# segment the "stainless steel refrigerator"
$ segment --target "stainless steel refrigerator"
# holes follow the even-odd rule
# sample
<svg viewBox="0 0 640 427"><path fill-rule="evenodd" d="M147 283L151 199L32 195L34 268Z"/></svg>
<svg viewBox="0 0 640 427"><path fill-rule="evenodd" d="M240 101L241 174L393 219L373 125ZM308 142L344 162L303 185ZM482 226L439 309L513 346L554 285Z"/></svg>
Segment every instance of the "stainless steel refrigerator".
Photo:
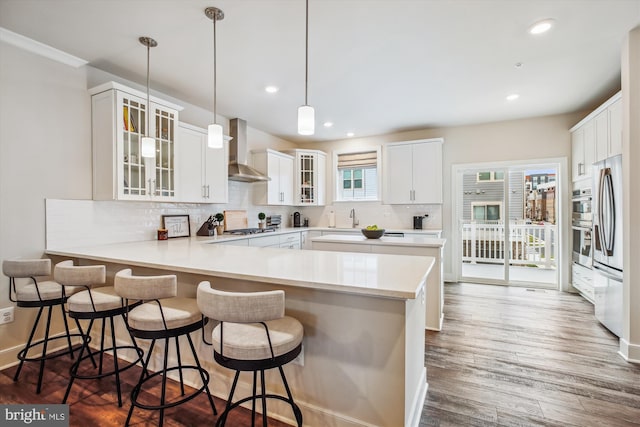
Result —
<svg viewBox="0 0 640 427"><path fill-rule="evenodd" d="M595 303L595 314L597 319L612 332L618 336L622 334L623 298L623 234L622 205L623 201L622 180L622 157L618 155L594 164L593 175L594 179L593 232L593 264Z"/></svg>

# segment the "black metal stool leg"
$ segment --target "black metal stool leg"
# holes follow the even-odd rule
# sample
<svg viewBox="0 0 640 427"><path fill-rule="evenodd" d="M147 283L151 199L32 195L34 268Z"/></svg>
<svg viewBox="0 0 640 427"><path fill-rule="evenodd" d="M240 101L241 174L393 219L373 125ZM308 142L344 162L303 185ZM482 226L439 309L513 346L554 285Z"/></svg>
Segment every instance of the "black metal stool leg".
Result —
<svg viewBox="0 0 640 427"><path fill-rule="evenodd" d="M50 305L48 308L48 312L46 328L44 337L43 346L42 357L40 361L40 366L36 393L39 394L41 390L42 381L43 377L46 353L49 337L51 318L52 312L52 308Z"/></svg>
<svg viewBox="0 0 640 427"><path fill-rule="evenodd" d="M83 343L85 338L87 338L90 342L90 335L89 333L85 334L83 331L79 321L78 318L74 318L77 327L80 334L83 338ZM97 365L93 356L93 353L87 345L87 352L92 362L94 368L97 368Z"/></svg>
<svg viewBox="0 0 640 427"><path fill-rule="evenodd" d="M73 364L70 369L70 377L68 385L64 396L62 401L63 405L67 400L76 377L85 349L90 353L90 349L88 348L89 338L90 333L93 325L93 319L91 319L87 329L86 335L83 335L83 342L79 352L77 360Z"/></svg>
<svg viewBox="0 0 640 427"><path fill-rule="evenodd" d="M114 368L115 375L116 379L116 385L118 400L118 406L122 408L122 402L119 369L117 351L117 346L115 334L115 330L113 316L110 317L111 337L113 350Z"/></svg>
<svg viewBox="0 0 640 427"><path fill-rule="evenodd" d="M299 408L295 403L287 381L285 376L284 371L282 366L278 366L288 398L295 416L298 426L298 427L302 427L302 414Z"/></svg>
<svg viewBox="0 0 640 427"><path fill-rule="evenodd" d="M236 371L235 375L227 402L225 409L218 419L216 423L216 427L221 427L225 425L227 416L231 408L232 404L233 397L237 384L240 372L241 371Z"/></svg>
<svg viewBox="0 0 640 427"><path fill-rule="evenodd" d="M201 365L199 361L195 347L191 338L190 334L187 334L187 338L191 348L194 359L202 380L205 385L205 390L207 394L208 399L212 408L214 415L217 415L218 413L209 388L208 384L208 380L205 376Z"/></svg>
<svg viewBox="0 0 640 427"><path fill-rule="evenodd" d="M181 356L180 351L179 340L179 336L176 336L175 339L177 356L178 366L180 367L178 370L179 374L181 391L181 395L183 396L185 395L184 382L182 368Z"/></svg>
<svg viewBox="0 0 640 427"><path fill-rule="evenodd" d="M251 427L255 427L255 421L256 411L255 411L257 396L257 371L253 371L253 375L252 396L252 414Z"/></svg>
<svg viewBox="0 0 640 427"><path fill-rule="evenodd" d="M132 389L131 394L131 404L126 421L125 422L125 426L128 426L130 422L140 389L140 384L142 383L145 376L150 377L147 369L155 344L156 340L154 338L150 345L147 356L146 360L143 361L143 368L140 375L137 385Z"/></svg>
<svg viewBox="0 0 640 427"><path fill-rule="evenodd" d="M165 338L164 360L163 365L162 381L161 400L160 417L159 426L161 427L163 426L165 405L166 401L166 383L167 377L166 377L168 362L169 346L170 338Z"/></svg>
<svg viewBox="0 0 640 427"><path fill-rule="evenodd" d="M73 348L71 340L71 336L69 330L67 317L66 313L64 309L64 304L60 304L62 315L66 333L69 351L70 357L72 359L74 359Z"/></svg>
<svg viewBox="0 0 640 427"><path fill-rule="evenodd" d="M17 370L14 376L13 381L17 381L22 368L29 349L31 346L32 341L38 325L44 307L40 307L27 342L26 346L24 348L21 352L24 352L24 356L20 357L20 362Z"/></svg>
<svg viewBox="0 0 640 427"><path fill-rule="evenodd" d="M103 371L104 350L105 332L105 318L102 318L101 325L100 349L99 352L99 366L98 371L99 375L102 375Z"/></svg>
<svg viewBox="0 0 640 427"><path fill-rule="evenodd" d="M260 370L261 381L262 401L262 408L263 412L262 413L263 427L267 427L267 416L266 395L266 390L265 379L264 370Z"/></svg>

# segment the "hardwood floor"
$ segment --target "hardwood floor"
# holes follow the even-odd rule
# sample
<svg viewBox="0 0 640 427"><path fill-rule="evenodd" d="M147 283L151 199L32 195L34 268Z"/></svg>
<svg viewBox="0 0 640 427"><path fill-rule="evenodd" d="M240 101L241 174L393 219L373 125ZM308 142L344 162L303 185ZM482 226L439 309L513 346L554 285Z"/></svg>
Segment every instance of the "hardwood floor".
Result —
<svg viewBox="0 0 640 427"><path fill-rule="evenodd" d="M468 284L446 284L445 289L445 320L442 332L427 332L425 358L429 387L420 426L640 426L640 365L627 363L618 354L618 339L595 320L592 305L579 296L547 290L531 290L523 288Z"/></svg>
<svg viewBox="0 0 640 427"><path fill-rule="evenodd" d="M420 426L629 426L640 425L640 365L626 363L618 354L618 339L597 322L593 315L593 306L577 295L522 288L464 284L446 284L445 289L445 324L442 332L427 332L425 358L429 388ZM139 374L139 368L135 367L123 373L123 408L117 408L114 379L108 378L98 381L77 381L70 396L71 426L122 426L127 415L129 393ZM61 357L48 362L42 394L36 396L37 364L25 364L19 382L11 381L16 367L0 371L0 403L60 403L67 385L69 358ZM214 425L216 418L211 413L206 397L202 395L185 404L167 411L166 426L191 426ZM157 425L158 413L136 409L132 422L134 426ZM228 426L250 426L250 411L242 410L229 419ZM270 427L280 427L285 425L270 419ZM217 408L221 410L225 402L216 399Z"/></svg>
<svg viewBox="0 0 640 427"><path fill-rule="evenodd" d="M123 407L118 407L115 381L114 377L107 377L100 380L76 380L69 397L70 426L97 427L124 426L130 405L130 393L140 374L141 368L136 366L121 373ZM0 371L0 404L18 404L61 403L68 383L70 362L69 356L63 356L47 361L41 395L35 394L39 365L35 363L25 363L18 382L12 382L17 366ZM188 426L192 427L213 426L218 419L213 414L205 393L201 394L191 401L165 411L164 427L177 427ZM159 411L149 411L135 408L130 426L158 426ZM226 425L230 427L251 426L251 412L241 407L230 412ZM148 403L157 403L161 388L159 380L157 384L142 400ZM168 395L179 396L179 382L168 380ZM214 398L215 404L219 414L224 410L225 401ZM269 427L284 427L288 425L269 418ZM105 355L105 366L112 366L112 356ZM263 425L259 414L256 418L256 425ZM155 395L154 399L147 399L151 395ZM187 394L192 389L187 387Z"/></svg>

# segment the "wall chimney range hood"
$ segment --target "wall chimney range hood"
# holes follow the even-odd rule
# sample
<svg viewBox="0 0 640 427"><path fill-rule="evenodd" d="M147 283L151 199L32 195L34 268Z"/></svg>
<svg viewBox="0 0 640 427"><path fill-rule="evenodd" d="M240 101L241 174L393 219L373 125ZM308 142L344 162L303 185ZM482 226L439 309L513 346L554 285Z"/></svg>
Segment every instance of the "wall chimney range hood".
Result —
<svg viewBox="0 0 640 427"><path fill-rule="evenodd" d="M236 118L230 120L230 126L229 133L232 138L229 144L229 154L228 177L229 180L244 182L252 182L269 181L270 178L253 168L247 165L247 124L245 120Z"/></svg>

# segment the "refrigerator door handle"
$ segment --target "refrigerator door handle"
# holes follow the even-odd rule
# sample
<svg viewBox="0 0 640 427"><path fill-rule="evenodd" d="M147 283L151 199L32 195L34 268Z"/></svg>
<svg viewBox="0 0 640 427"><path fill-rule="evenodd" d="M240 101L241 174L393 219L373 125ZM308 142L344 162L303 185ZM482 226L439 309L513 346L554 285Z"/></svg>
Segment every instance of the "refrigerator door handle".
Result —
<svg viewBox="0 0 640 427"><path fill-rule="evenodd" d="M603 191L606 195L606 210L600 211L606 213L605 222L601 222L600 224L602 232L605 238L603 239L605 255L609 256L613 256L613 253L615 238L616 218L615 213L615 204L613 188L613 180L610 167L602 170L603 181L602 185L603 187ZM605 203L604 199L601 199L601 203Z"/></svg>
<svg viewBox="0 0 640 427"><path fill-rule="evenodd" d="M606 278L618 281L623 281L623 277L621 276L622 272L618 275L613 274L606 269L603 268L594 263L593 268L597 270L598 274L600 274Z"/></svg>

